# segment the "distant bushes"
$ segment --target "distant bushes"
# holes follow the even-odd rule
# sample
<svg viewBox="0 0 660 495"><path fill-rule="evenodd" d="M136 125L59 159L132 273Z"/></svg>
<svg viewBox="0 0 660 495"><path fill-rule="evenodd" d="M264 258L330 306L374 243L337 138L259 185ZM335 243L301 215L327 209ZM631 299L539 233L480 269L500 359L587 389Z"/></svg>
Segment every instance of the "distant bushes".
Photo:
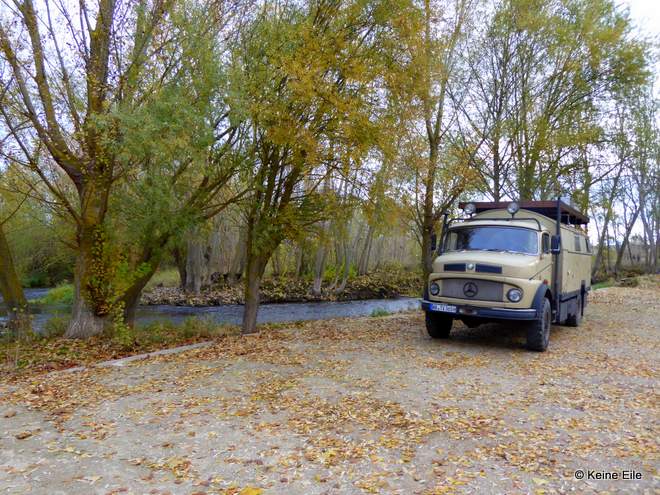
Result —
<svg viewBox="0 0 660 495"><path fill-rule="evenodd" d="M422 277L420 272L397 269L390 271L380 271L350 278L341 292L332 286L332 280L325 280L319 296L311 293L312 282L308 279L285 276L266 278L261 285L261 303L303 302L314 301L337 301L396 298L402 296L420 296L422 289ZM197 294L188 294L178 288L166 287L155 287L143 295L143 304L162 304L200 306L212 306L224 304L243 304L244 293L242 286L218 284Z"/></svg>
<svg viewBox="0 0 660 495"><path fill-rule="evenodd" d="M59 284L57 287L50 289L46 295L37 301L41 304L53 304L72 305L74 297L74 288L72 284Z"/></svg>

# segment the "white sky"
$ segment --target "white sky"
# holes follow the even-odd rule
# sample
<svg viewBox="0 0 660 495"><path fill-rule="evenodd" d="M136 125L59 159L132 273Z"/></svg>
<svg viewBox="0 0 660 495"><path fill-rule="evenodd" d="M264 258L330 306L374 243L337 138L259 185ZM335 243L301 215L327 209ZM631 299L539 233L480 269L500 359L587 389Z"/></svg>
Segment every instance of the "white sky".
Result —
<svg viewBox="0 0 660 495"><path fill-rule="evenodd" d="M650 34L657 36L660 32L660 2L657 0L623 0L621 4L629 7L632 19L637 23L638 27Z"/></svg>
<svg viewBox="0 0 660 495"><path fill-rule="evenodd" d="M660 42L660 0L620 0L622 6L629 7L631 18L641 32L653 38L657 47ZM656 60L655 69L655 80L654 95L660 95L660 63ZM659 53L656 47L656 55Z"/></svg>

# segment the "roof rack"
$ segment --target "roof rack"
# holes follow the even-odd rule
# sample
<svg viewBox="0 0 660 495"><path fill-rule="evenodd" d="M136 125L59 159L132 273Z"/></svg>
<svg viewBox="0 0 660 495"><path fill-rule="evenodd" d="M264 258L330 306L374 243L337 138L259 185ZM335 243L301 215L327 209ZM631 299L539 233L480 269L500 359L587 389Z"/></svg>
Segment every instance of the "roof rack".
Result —
<svg viewBox="0 0 660 495"><path fill-rule="evenodd" d="M559 213L560 217L560 222L565 224L574 225L585 225L589 223L589 218L572 206L558 199L559 200L531 201L523 201L517 202L520 208L528 210L545 216L556 221ZM475 205L477 213L498 209L506 209L510 202L459 202L459 208L463 209L467 204L471 203Z"/></svg>

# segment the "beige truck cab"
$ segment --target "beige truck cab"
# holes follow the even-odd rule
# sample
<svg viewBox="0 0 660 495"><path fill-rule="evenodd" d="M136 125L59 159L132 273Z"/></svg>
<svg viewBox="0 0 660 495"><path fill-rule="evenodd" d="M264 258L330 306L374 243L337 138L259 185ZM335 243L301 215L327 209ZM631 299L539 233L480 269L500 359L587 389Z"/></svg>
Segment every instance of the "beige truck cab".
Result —
<svg viewBox="0 0 660 495"><path fill-rule="evenodd" d="M548 346L551 323L572 326L580 325L591 286L591 248L586 233L581 229L590 219L572 206L560 200L553 201L495 202L476 202L459 204L468 217L445 221L432 272L425 287L422 308L425 312L427 331L432 338L449 338L453 320L458 319L471 327L487 322L512 320L522 322L526 327L528 349L544 352Z"/></svg>

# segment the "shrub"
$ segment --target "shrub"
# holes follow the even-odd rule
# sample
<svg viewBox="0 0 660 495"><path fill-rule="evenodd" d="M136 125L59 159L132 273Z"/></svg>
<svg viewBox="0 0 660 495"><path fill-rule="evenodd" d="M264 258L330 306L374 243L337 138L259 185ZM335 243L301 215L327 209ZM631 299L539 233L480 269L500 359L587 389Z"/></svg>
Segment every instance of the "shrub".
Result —
<svg viewBox="0 0 660 495"><path fill-rule="evenodd" d="M61 284L56 287L52 289L50 289L46 295L37 301L38 303L45 304L55 304L72 305L74 297L74 288L72 284Z"/></svg>
<svg viewBox="0 0 660 495"><path fill-rule="evenodd" d="M390 315L391 313L383 308L376 308L371 312L371 317L382 317Z"/></svg>
<svg viewBox="0 0 660 495"><path fill-rule="evenodd" d="M48 339L63 336L65 332L68 325L70 319L68 316L60 315L54 315L46 321L43 328L43 331L40 335L44 338Z"/></svg>

